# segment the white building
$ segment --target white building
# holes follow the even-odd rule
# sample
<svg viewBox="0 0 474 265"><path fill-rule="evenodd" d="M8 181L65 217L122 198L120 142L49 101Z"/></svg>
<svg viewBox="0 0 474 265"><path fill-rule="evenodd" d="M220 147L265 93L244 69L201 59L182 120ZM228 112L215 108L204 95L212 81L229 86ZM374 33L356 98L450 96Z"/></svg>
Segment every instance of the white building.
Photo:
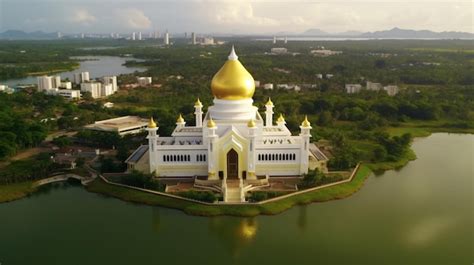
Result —
<svg viewBox="0 0 474 265"><path fill-rule="evenodd" d="M89 72L83 72L79 73L74 73L74 83L77 84L81 84L81 83L90 81Z"/></svg>
<svg viewBox="0 0 474 265"><path fill-rule="evenodd" d="M68 81L64 81L66 82L61 82L60 87L60 88L67 89L72 89L72 83Z"/></svg>
<svg viewBox="0 0 474 265"><path fill-rule="evenodd" d="M115 93L114 92L113 85L111 84L102 84L101 88L101 92L100 97L106 97L111 95Z"/></svg>
<svg viewBox="0 0 474 265"><path fill-rule="evenodd" d="M38 91L45 91L49 90L53 88L52 83L52 77L48 76L41 76L37 78Z"/></svg>
<svg viewBox="0 0 474 265"><path fill-rule="evenodd" d="M159 128L152 118L148 126L148 147L142 145L127 160L130 169L138 169L136 165L148 164L140 170L153 173L158 178L166 177L185 178L200 176L199 180L194 180L194 186L218 190L222 193L225 202L244 202L246 191L259 186L268 185L268 177L299 177L313 167L317 167L327 172L326 163L327 159L310 140L312 127L306 117L301 124L299 135L292 135L286 126L285 120L281 114L275 124L273 116L275 106L270 99L265 105L265 119L261 116L252 99L255 90L253 77L238 60L233 48L227 61L212 79L211 90L214 97L214 105L208 107L207 113L203 113L203 105L198 99L194 105L195 125L188 125L181 115L177 118L176 127L170 137L159 136Z"/></svg>
<svg viewBox="0 0 474 265"><path fill-rule="evenodd" d="M85 129L107 132L117 132L119 135L123 136L123 135L139 133L145 130L147 126L148 122L147 120L136 116L125 116L121 117L115 118L99 121L94 122L96 123L84 126Z"/></svg>
<svg viewBox="0 0 474 265"><path fill-rule="evenodd" d="M191 34L192 44L195 45L197 44L196 37L196 36L195 32L192 32Z"/></svg>
<svg viewBox="0 0 474 265"><path fill-rule="evenodd" d="M1 92L5 93L10 94L14 92L14 89L9 87L8 85L0 85L0 92Z"/></svg>
<svg viewBox="0 0 474 265"><path fill-rule="evenodd" d="M273 90L274 86L273 83L267 83L263 85L263 88L266 90Z"/></svg>
<svg viewBox="0 0 474 265"><path fill-rule="evenodd" d="M116 76L104 76L103 79L103 83L106 85L111 84L113 89L113 91L114 93L118 91L117 78Z"/></svg>
<svg viewBox="0 0 474 265"><path fill-rule="evenodd" d="M142 32L138 32L138 40L142 40Z"/></svg>
<svg viewBox="0 0 474 265"><path fill-rule="evenodd" d="M325 57L329 56L342 54L342 51L335 51L324 49L320 49L316 50L311 50L311 54L321 57Z"/></svg>
<svg viewBox="0 0 474 265"><path fill-rule="evenodd" d="M59 75L57 76L53 76L51 77L52 79L51 78L52 82L52 87L55 88L59 88L61 85L61 79Z"/></svg>
<svg viewBox="0 0 474 265"><path fill-rule="evenodd" d="M147 86L151 84L152 84L152 77L137 77L137 82L139 85L140 86Z"/></svg>
<svg viewBox="0 0 474 265"><path fill-rule="evenodd" d="M131 40L136 40L136 34L137 33L133 32L132 31Z"/></svg>
<svg viewBox="0 0 474 265"><path fill-rule="evenodd" d="M98 98L102 97L102 84L98 82L92 81L93 82L89 82L81 83L81 91L83 92L87 92L91 93L92 98Z"/></svg>
<svg viewBox="0 0 474 265"><path fill-rule="evenodd" d="M383 90L386 91L389 96L396 96L394 95L398 94L399 90L398 86L394 85L387 85L389 86L385 86L384 85Z"/></svg>
<svg viewBox="0 0 474 265"><path fill-rule="evenodd" d="M347 84L345 85L346 93L350 94L359 93L361 91L362 87L360 84Z"/></svg>
<svg viewBox="0 0 474 265"><path fill-rule="evenodd" d="M80 99L81 95L80 91L79 90L65 89L58 89L53 93L56 95L58 95L68 99Z"/></svg>
<svg viewBox="0 0 474 265"><path fill-rule="evenodd" d="M368 81L366 83L366 89L372 91L379 91L383 89L383 87L381 83L375 83Z"/></svg>
<svg viewBox="0 0 474 265"><path fill-rule="evenodd" d="M288 52L287 48L271 48L271 53L274 54L278 55L282 54L286 54Z"/></svg>
<svg viewBox="0 0 474 265"><path fill-rule="evenodd" d="M316 74L316 76L315 74L316 78L321 79L323 79L323 74Z"/></svg>

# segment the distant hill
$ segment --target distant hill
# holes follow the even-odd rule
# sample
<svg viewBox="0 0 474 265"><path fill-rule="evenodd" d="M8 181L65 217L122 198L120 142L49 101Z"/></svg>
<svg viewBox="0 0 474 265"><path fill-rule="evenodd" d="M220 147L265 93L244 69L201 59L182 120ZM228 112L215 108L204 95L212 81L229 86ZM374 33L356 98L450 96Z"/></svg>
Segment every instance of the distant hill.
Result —
<svg viewBox="0 0 474 265"><path fill-rule="evenodd" d="M0 33L0 39L10 39L14 40L25 39L52 39L57 38L57 33L46 33L42 31L37 31L28 33L20 30L7 30L7 31Z"/></svg>
<svg viewBox="0 0 474 265"><path fill-rule="evenodd" d="M302 33L303 35L312 36L324 36L331 35L331 34L326 32L319 29L309 29Z"/></svg>
<svg viewBox="0 0 474 265"><path fill-rule="evenodd" d="M450 39L471 38L474 38L474 34L465 32L446 31L444 32L436 32L428 30L419 30L401 29L396 27L389 30L370 32L364 33L359 35L359 37L370 38L412 38L410 39L424 38Z"/></svg>

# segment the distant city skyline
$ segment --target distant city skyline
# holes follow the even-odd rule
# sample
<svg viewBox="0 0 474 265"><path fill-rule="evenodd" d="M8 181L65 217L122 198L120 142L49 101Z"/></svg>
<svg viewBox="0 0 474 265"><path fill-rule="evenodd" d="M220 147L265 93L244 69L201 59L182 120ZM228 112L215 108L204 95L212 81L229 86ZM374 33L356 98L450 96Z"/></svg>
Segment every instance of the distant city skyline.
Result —
<svg viewBox="0 0 474 265"><path fill-rule="evenodd" d="M233 34L256 34L299 33L316 28L331 33L354 31L366 32L390 29L394 27L419 30L424 29L435 31L460 31L473 33L473 1L459 1L439 0L432 4L427 0L418 0L414 1L400 0L395 3L389 0L317 1L305 1L299 0L275 1L255 0L229 1L225 0L219 1L180 0L174 1L134 1L128 0L117 2L110 0L83 1L73 0L0 0L0 31L15 29L29 32L41 30L47 32L57 31L71 33L104 33L111 32L120 33L161 31L182 32Z"/></svg>

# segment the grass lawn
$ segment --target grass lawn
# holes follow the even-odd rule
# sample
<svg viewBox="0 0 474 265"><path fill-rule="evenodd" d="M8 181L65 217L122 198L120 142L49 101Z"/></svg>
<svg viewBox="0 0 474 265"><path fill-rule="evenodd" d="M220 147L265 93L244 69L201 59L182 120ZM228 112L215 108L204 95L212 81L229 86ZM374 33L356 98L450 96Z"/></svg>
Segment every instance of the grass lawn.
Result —
<svg viewBox="0 0 474 265"><path fill-rule="evenodd" d="M178 209L180 209L189 214L207 216L227 215L240 216L253 216L261 214L271 215L280 213L298 204L307 204L313 202L320 202L344 198L349 196L359 190L362 186L365 180L372 171L366 166L362 165L354 178L352 182L342 184L298 195L277 201L259 205L204 205L161 196L117 186L110 185L99 179L86 186L89 191L108 195L127 201Z"/></svg>
<svg viewBox="0 0 474 265"><path fill-rule="evenodd" d="M25 182L17 183L6 185L0 185L0 203L5 202L11 201L22 198L35 191L37 189L33 186L33 182L29 181Z"/></svg>

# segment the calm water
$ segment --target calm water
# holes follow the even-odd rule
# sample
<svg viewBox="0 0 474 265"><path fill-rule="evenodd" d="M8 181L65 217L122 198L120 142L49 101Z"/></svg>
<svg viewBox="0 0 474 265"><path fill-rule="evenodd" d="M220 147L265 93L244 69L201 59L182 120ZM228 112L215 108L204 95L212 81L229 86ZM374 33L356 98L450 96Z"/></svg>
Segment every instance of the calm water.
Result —
<svg viewBox="0 0 474 265"><path fill-rule="evenodd" d="M273 264L440 264L446 265L474 263L473 234L474 229L473 206L473 165L474 135L459 135L435 134L430 137L416 140L414 148L419 158L399 171L391 171L379 176L371 176L362 190L351 197L343 200L297 207L276 216L261 216L254 218L219 217L213 218L188 216L176 210L133 204L87 192L80 186L63 185L25 199L0 205L0 261L1 265L20 264Z"/></svg>
<svg viewBox="0 0 474 265"><path fill-rule="evenodd" d="M85 61L80 61L80 67L72 71L65 72L54 74L55 75L60 75L62 79L69 78L70 81L73 81L73 74L81 72L88 71L90 75L90 78L95 78L102 77L108 75L116 75L132 73L136 71L144 71L144 68L132 67L127 67L123 65L127 60L133 60L140 61L140 59L119 57L111 56L78 56L73 58L81 60L90 59ZM37 84L37 76L29 76L29 77L18 79L11 79L4 81L0 81L0 84L6 84L13 87L19 84Z"/></svg>

